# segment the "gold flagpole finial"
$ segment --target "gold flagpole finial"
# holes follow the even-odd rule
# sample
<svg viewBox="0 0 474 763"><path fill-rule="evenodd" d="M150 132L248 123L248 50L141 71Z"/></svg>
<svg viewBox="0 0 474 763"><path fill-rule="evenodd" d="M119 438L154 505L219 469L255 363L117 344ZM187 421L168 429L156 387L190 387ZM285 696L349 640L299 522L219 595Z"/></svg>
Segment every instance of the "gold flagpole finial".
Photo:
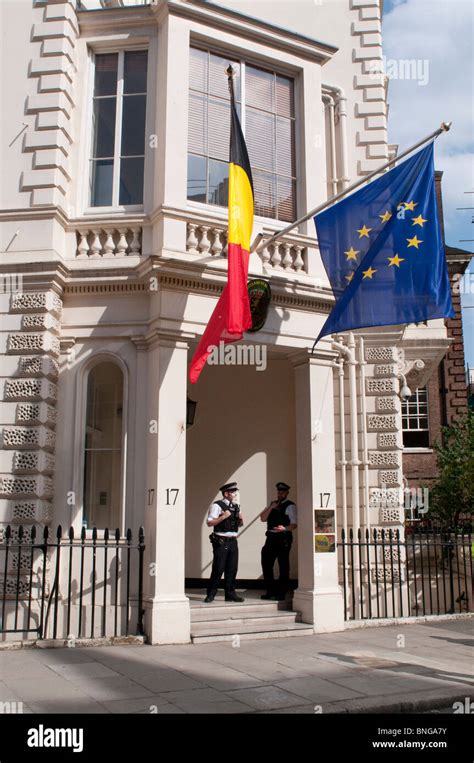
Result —
<svg viewBox="0 0 474 763"><path fill-rule="evenodd" d="M229 79L233 78L234 74L234 70L232 65L230 64L226 67L225 71Z"/></svg>

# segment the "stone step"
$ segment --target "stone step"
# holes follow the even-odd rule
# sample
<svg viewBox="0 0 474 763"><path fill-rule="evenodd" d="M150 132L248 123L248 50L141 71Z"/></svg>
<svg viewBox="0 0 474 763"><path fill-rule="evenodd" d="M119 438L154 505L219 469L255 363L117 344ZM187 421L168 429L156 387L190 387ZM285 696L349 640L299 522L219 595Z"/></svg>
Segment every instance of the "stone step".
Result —
<svg viewBox="0 0 474 763"><path fill-rule="evenodd" d="M280 624L268 625L269 624L253 625L249 624L240 626L236 628L232 626L218 628L216 627L196 632L193 627L191 631L191 639L193 643L203 643L231 641L237 636L242 640L274 638L280 638L284 637L313 635L314 633L312 626L302 623L296 623L294 622L282 628Z"/></svg>
<svg viewBox="0 0 474 763"><path fill-rule="evenodd" d="M214 617L199 621L192 620L192 631L197 633L204 631L208 631L212 628L216 630L227 627L237 629L241 626L279 625L280 627L284 627L296 621L297 613L293 612L284 612L280 613L276 612L253 614L246 616L240 616L236 614L232 617Z"/></svg>
<svg viewBox="0 0 474 763"><path fill-rule="evenodd" d="M191 621L196 622L209 619L219 619L232 618L236 616L240 617L261 615L261 613L266 614L275 614L291 611L291 605L285 602L269 601L258 604L219 603L203 604L202 606L191 604Z"/></svg>

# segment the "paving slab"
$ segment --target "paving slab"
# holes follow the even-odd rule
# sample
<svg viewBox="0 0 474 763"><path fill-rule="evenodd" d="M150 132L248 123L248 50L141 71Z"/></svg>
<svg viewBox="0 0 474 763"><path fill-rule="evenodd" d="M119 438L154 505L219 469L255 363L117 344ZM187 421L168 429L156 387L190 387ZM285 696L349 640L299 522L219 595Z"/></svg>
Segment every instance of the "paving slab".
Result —
<svg viewBox="0 0 474 763"><path fill-rule="evenodd" d="M34 701L30 703L31 711L35 714L90 714L107 714L109 711L98 702L94 702L88 696L83 699L73 699L59 698L55 700L42 701L38 702Z"/></svg>
<svg viewBox="0 0 474 763"><path fill-rule="evenodd" d="M343 684L330 681L312 676L313 677L291 679L283 682L278 682L277 686L302 698L310 700L316 703L332 700L341 700L355 698L364 696L363 692Z"/></svg>
<svg viewBox="0 0 474 763"><path fill-rule="evenodd" d="M60 698L65 701L77 699L78 700L83 699L87 696L82 692L80 687L75 686L68 681L58 676L52 675L47 681L39 680L36 678L25 677L17 678L8 678L4 683L8 686L10 691L18 696L18 698L30 704L34 702L49 701L53 699Z"/></svg>
<svg viewBox="0 0 474 763"><path fill-rule="evenodd" d="M158 693L205 688L206 685L202 682L195 679L191 673L187 671L181 672L177 670L165 669L159 669L151 667L148 673L142 673L138 674L134 677L134 681L152 692Z"/></svg>
<svg viewBox="0 0 474 763"><path fill-rule="evenodd" d="M262 683L261 679L252 676L243 671L227 665L223 665L216 671L216 663L210 660L198 659L193 659L186 671L186 675L191 678L197 684L195 688L199 685L202 687L206 686L224 691L228 689L241 688L256 686ZM172 671L168 670L163 672L173 673L180 675L176 670ZM135 678L138 682L141 678Z"/></svg>
<svg viewBox="0 0 474 763"><path fill-rule="evenodd" d="M119 676L115 677L87 678L74 680L74 686L81 690L84 694L98 701L131 698L148 697L154 694L153 692L141 685L125 677Z"/></svg>
<svg viewBox="0 0 474 763"><path fill-rule="evenodd" d="M116 677L117 673L113 670L97 661L93 661L95 662L67 664L50 664L50 671L62 676L62 677L72 681L90 677L94 678L105 677Z"/></svg>
<svg viewBox="0 0 474 763"><path fill-rule="evenodd" d="M227 696L245 703L258 710L264 710L295 706L301 704L301 698L279 686L268 686L245 689L239 689L231 692L227 692Z"/></svg>
<svg viewBox="0 0 474 763"><path fill-rule="evenodd" d="M99 703L103 709L112 714L118 713L123 714L144 714L148 715L175 713L181 714L185 712L169 702L164 695L155 694L146 698L142 698L115 700L110 700Z"/></svg>
<svg viewBox="0 0 474 763"><path fill-rule="evenodd" d="M191 713L205 714L224 713L243 713L250 712L252 708L249 703L240 701L238 697L233 697L210 688L204 689L197 689L189 691L171 692L166 694L166 698L171 703L179 707L186 712ZM251 690L239 690L242 691L253 691Z"/></svg>

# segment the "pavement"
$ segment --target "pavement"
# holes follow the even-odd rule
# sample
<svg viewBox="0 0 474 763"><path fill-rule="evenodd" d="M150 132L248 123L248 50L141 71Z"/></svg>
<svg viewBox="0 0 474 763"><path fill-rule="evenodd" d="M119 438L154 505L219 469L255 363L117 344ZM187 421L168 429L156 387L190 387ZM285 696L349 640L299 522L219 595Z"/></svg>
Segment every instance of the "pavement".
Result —
<svg viewBox="0 0 474 763"><path fill-rule="evenodd" d="M16 713L179 713L298 713L399 713L440 711L453 712L453 702L459 702L469 709L469 699L474 701L474 618L462 618L436 622L353 629L342 632L299 637L241 641L239 646L223 643L164 646L139 645L7 650L0 651L0 703L15 703Z"/></svg>

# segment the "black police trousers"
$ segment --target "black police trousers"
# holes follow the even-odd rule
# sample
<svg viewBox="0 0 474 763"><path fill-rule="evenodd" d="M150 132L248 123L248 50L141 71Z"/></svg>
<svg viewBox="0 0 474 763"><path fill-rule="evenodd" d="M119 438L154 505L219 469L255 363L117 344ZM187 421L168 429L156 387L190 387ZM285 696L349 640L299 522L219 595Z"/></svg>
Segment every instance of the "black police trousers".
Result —
<svg viewBox="0 0 474 763"><path fill-rule="evenodd" d="M224 587L226 595L235 593L235 583L238 565L238 545L236 537L227 537L212 541L213 549L213 561L210 579L207 590L208 595L216 595L222 574L224 573Z"/></svg>
<svg viewBox="0 0 474 763"><path fill-rule="evenodd" d="M266 541L261 551L261 559L263 575L268 595L282 596L287 592L289 583L289 556L293 538L291 532L273 533L269 532L266 537ZM277 559L279 570L279 580L275 583L274 576L274 564Z"/></svg>

